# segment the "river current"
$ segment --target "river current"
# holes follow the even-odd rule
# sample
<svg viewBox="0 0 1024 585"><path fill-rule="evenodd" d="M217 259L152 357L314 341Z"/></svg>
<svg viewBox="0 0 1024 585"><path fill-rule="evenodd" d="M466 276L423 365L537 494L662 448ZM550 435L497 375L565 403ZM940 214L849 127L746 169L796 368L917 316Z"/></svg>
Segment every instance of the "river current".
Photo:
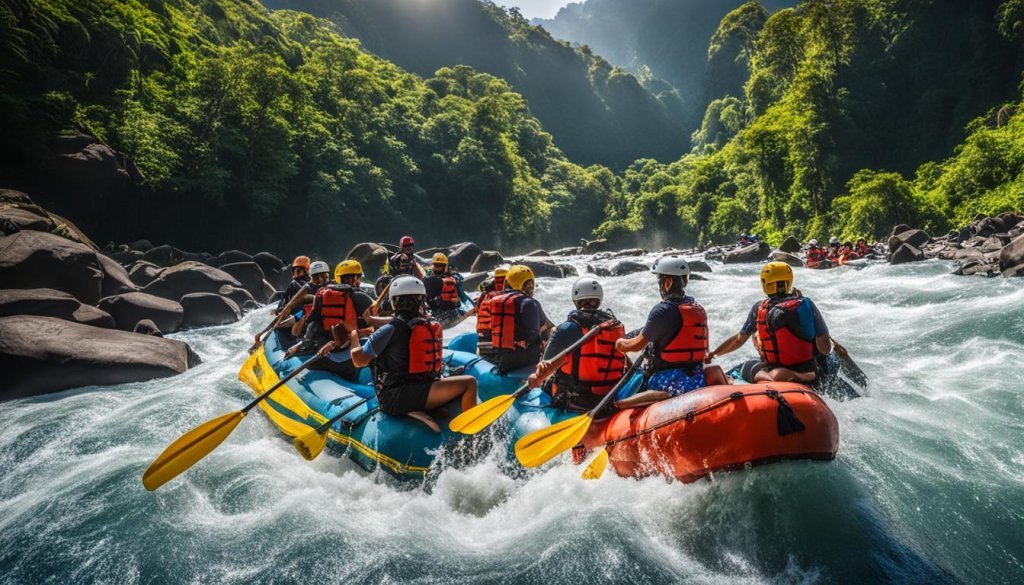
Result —
<svg viewBox="0 0 1024 585"><path fill-rule="evenodd" d="M175 378L111 387L89 387L55 395L0 403L0 583L593 583L909 583L1024 583L1024 280L952 277L950 264L932 261L893 267L883 264L818 272L796 269L797 287L818 304L836 339L846 346L871 379L865 397L844 403L826 399L840 421L840 450L834 462L786 462L728 473L687 485L658 478L622 479L609 472L600 481L580 481L579 469L565 459L520 478L504 474L500 449L470 468L443 470L431 486L399 486L328 452L312 463L303 460L261 412L255 410L221 447L182 476L152 494L141 487L141 473L169 442L194 425L242 406L253 394L235 378L253 334L267 321L265 311L252 312L237 324L176 334L203 356L204 364ZM712 346L737 330L760 293L756 265L714 266L714 272L687 288L708 310ZM631 329L640 326L657 297L653 276L643 273L605 279L606 303ZM568 312L570 280L540 279L537 297L557 323ZM725 366L754 356L750 345L721 360Z"/></svg>

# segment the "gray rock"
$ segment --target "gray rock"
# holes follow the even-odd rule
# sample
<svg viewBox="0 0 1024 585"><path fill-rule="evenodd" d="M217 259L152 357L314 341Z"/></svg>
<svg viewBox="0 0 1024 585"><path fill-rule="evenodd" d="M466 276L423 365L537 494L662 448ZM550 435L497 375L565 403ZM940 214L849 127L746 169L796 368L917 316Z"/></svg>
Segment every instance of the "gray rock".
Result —
<svg viewBox="0 0 1024 585"><path fill-rule="evenodd" d="M180 301L184 311L184 317L181 324L181 328L195 328L233 323L239 320L241 316L241 311L238 305L230 299L215 293L198 292L184 295Z"/></svg>
<svg viewBox="0 0 1024 585"><path fill-rule="evenodd" d="M903 244L909 244L915 248L919 249L929 243L931 239L929 235L922 230L914 229L909 230L905 230L895 235L891 236L888 242L888 246L890 250L895 250Z"/></svg>
<svg viewBox="0 0 1024 585"><path fill-rule="evenodd" d="M766 242L757 242L747 246L739 247L731 251L725 253L721 261L726 264L760 262L767 260L771 253L771 248Z"/></svg>
<svg viewBox="0 0 1024 585"><path fill-rule="evenodd" d="M146 261L139 261L132 266L128 273L129 277L136 286L141 287L145 287L158 277L164 269Z"/></svg>
<svg viewBox="0 0 1024 585"><path fill-rule="evenodd" d="M123 293L138 290L139 287L132 281L127 271L117 262L101 253L97 253L96 255L104 275L101 287L101 292L104 297Z"/></svg>
<svg viewBox="0 0 1024 585"><path fill-rule="evenodd" d="M273 287L266 282L264 274L259 265L254 262L240 262L221 265L219 269L229 274L241 283L243 288L249 292L257 303L264 303L268 302L273 293ZM269 295L268 288L270 289Z"/></svg>
<svg viewBox="0 0 1024 585"><path fill-rule="evenodd" d="M44 288L35 289L0 289L0 317L19 315L31 315L52 317L101 328L112 328L116 325L113 317L102 310L82 303L70 294L52 289Z"/></svg>
<svg viewBox="0 0 1024 585"><path fill-rule="evenodd" d="M650 267L643 263L631 260L622 260L617 263L611 268L610 272L612 276L621 276L641 272L649 271Z"/></svg>
<svg viewBox="0 0 1024 585"><path fill-rule="evenodd" d="M555 250L550 253L551 256L567 256L578 255L581 251L581 247L566 247Z"/></svg>
<svg viewBox="0 0 1024 585"><path fill-rule="evenodd" d="M477 272L475 273L470 273L463 276L463 289L468 292L476 289L478 285L491 276L489 272Z"/></svg>
<svg viewBox="0 0 1024 585"><path fill-rule="evenodd" d="M565 275L561 266L550 261L543 261L530 258L521 258L515 264L521 264L529 267L537 278L542 278L546 277L553 278L563 278Z"/></svg>
<svg viewBox="0 0 1024 585"><path fill-rule="evenodd" d="M550 257L551 255L549 252L543 249L538 249L530 252L524 255L524 257L538 258L539 257Z"/></svg>
<svg viewBox="0 0 1024 585"><path fill-rule="evenodd" d="M483 251L474 263L471 269L471 272L475 272L492 271L506 262L500 253L496 251Z"/></svg>
<svg viewBox="0 0 1024 585"><path fill-rule="evenodd" d="M890 253L889 264L901 264L925 260L925 254L918 248L910 244L903 244Z"/></svg>
<svg viewBox="0 0 1024 585"><path fill-rule="evenodd" d="M246 289L229 285L225 285L218 290L218 294L224 297L231 299L244 312L260 307L260 305Z"/></svg>
<svg viewBox="0 0 1024 585"><path fill-rule="evenodd" d="M771 259L774 261L783 262L791 266L798 267L804 267L804 261L794 254L785 252L780 250L781 251L776 251L771 254Z"/></svg>
<svg viewBox="0 0 1024 585"><path fill-rule="evenodd" d="M998 262L1000 270L1004 276L1018 276L1024 269L1024 236L1019 236L1002 249L1000 253Z"/></svg>
<svg viewBox="0 0 1024 585"><path fill-rule="evenodd" d="M37 395L85 386L121 384L177 375L200 363L199 357L184 342L116 330L93 327L50 317L20 315L0 318L0 366L6 378L0 389L0 399L11 399Z"/></svg>
<svg viewBox="0 0 1024 585"><path fill-rule="evenodd" d="M483 252L481 248L476 244L472 242L464 242L451 247L447 255L449 261L449 265L462 272L467 272L472 270L476 262Z"/></svg>
<svg viewBox="0 0 1024 585"><path fill-rule="evenodd" d="M353 247L346 256L347 259L354 259L361 263L364 272L368 277L375 274L379 274L390 255L387 248L375 243L364 242Z"/></svg>
<svg viewBox="0 0 1024 585"><path fill-rule="evenodd" d="M691 272L705 272L709 273L713 271L710 266L706 262L698 260L693 260L688 262Z"/></svg>
<svg viewBox="0 0 1024 585"><path fill-rule="evenodd" d="M791 254L796 254L800 252L802 248L801 242L793 236L787 236L783 243L779 246L779 250Z"/></svg>
<svg viewBox="0 0 1024 585"><path fill-rule="evenodd" d="M607 239L599 239L595 240L581 240L581 254L593 254L595 253L609 251L609 247Z"/></svg>
<svg viewBox="0 0 1024 585"><path fill-rule="evenodd" d="M144 253L152 249L154 246L149 240L141 239L133 242L127 246L132 249Z"/></svg>
<svg viewBox="0 0 1024 585"><path fill-rule="evenodd" d="M890 237L893 237L902 233L913 229L909 225L903 224L897 224L893 229L891 233Z"/></svg>
<svg viewBox="0 0 1024 585"><path fill-rule="evenodd" d="M216 257L215 264L216 266L221 267L226 264L243 263L252 262L254 257L244 252L237 250L229 250L222 253Z"/></svg>
<svg viewBox="0 0 1024 585"><path fill-rule="evenodd" d="M588 264L586 267L587 272L595 275L599 277L608 277L612 275L611 270L604 266L596 264Z"/></svg>
<svg viewBox="0 0 1024 585"><path fill-rule="evenodd" d="M147 319L139 321L133 331L133 333L146 335L150 335L158 337L163 337L163 334L153 321Z"/></svg>
<svg viewBox="0 0 1024 585"><path fill-rule="evenodd" d="M148 320L153 322L160 331L169 333L178 330L182 322L184 314L182 305L175 301L141 292L130 292L123 294L107 297L98 302L98 306L112 316L118 329L125 331L134 331L140 321Z"/></svg>
<svg viewBox="0 0 1024 585"><path fill-rule="evenodd" d="M89 247L50 233L25 230L0 239L0 280L5 288L49 288L69 293L85 304L93 305L101 298L104 274L96 253Z"/></svg>
<svg viewBox="0 0 1024 585"><path fill-rule="evenodd" d="M144 288L143 292L172 300L180 301L183 296L192 293L217 293L221 286L228 285L242 287L239 281L224 271L198 262L184 262L164 270L159 277Z"/></svg>

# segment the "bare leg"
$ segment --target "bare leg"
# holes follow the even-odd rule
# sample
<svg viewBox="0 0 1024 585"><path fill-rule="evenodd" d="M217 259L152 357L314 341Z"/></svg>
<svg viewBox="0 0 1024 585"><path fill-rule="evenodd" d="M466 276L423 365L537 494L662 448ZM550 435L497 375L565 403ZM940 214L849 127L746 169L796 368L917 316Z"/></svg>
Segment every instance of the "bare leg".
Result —
<svg viewBox="0 0 1024 585"><path fill-rule="evenodd" d="M754 382L792 381L803 382L810 382L816 379L815 372L800 373L785 367L778 367L770 371L762 370L757 373L754 378Z"/></svg>
<svg viewBox="0 0 1024 585"><path fill-rule="evenodd" d="M462 410L464 411L476 405L477 395L477 380L471 376L463 375L445 378L432 383L424 409L429 410L442 406L461 396L462 400Z"/></svg>
<svg viewBox="0 0 1024 585"><path fill-rule="evenodd" d="M634 408L648 405L669 398L671 395L666 392L658 390L648 390L650 391L641 392L619 401L615 401L615 406L620 409Z"/></svg>

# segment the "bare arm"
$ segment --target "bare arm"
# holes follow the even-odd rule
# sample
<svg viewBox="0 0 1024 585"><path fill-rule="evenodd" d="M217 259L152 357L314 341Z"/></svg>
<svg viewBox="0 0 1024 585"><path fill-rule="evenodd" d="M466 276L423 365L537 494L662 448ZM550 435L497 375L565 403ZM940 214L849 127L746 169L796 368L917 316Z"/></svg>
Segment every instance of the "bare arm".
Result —
<svg viewBox="0 0 1024 585"><path fill-rule="evenodd" d="M833 348L833 343L829 334L824 334L816 337L815 342L817 348L819 352L823 355L828 355L832 352Z"/></svg>
<svg viewBox="0 0 1024 585"><path fill-rule="evenodd" d="M350 334L350 351L351 363L358 368L366 367L373 359L364 353L359 342L359 336L357 331L352 331Z"/></svg>
<svg viewBox="0 0 1024 585"><path fill-rule="evenodd" d="M616 350L623 354L640 351L648 345L649 341L642 333L632 338L622 338L616 341L615 346Z"/></svg>
<svg viewBox="0 0 1024 585"><path fill-rule="evenodd" d="M750 337L750 334L740 332L728 338L713 351L708 354L705 359L705 362L709 363L716 357L730 353L743 346Z"/></svg>
<svg viewBox="0 0 1024 585"><path fill-rule="evenodd" d="M535 388L541 385L541 383L557 371L557 370L568 358L568 356L563 356L557 360L551 361L543 361L539 362L534 373L529 376L528 383L531 388Z"/></svg>

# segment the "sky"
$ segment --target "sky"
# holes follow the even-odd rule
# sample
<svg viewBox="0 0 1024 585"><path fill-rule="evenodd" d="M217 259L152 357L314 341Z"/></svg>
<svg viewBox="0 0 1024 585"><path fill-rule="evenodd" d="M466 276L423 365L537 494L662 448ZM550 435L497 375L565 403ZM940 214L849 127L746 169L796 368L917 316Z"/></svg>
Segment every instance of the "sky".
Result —
<svg viewBox="0 0 1024 585"><path fill-rule="evenodd" d="M495 0L496 4L512 7L518 7L523 15L528 19L537 18L550 18L554 16L560 8L573 1L583 1L581 0Z"/></svg>

